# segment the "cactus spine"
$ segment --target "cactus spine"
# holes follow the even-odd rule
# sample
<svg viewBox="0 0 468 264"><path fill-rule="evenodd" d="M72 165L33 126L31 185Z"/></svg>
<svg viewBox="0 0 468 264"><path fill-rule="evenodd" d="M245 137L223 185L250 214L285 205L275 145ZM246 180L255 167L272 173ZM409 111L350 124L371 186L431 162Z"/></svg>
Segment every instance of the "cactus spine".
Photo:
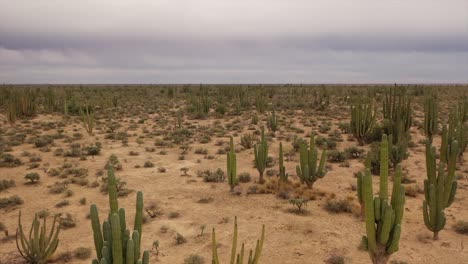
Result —
<svg viewBox="0 0 468 264"><path fill-rule="evenodd" d="M237 170L236 172L237 165L236 154L234 148L233 139L231 136L230 141L230 150L227 154L227 172L228 182L230 186L230 191L232 192L237 184L238 183L237 176Z"/></svg>
<svg viewBox="0 0 468 264"><path fill-rule="evenodd" d="M266 139L265 137L264 130L262 127L261 138L261 139L259 143L254 146L254 152L255 166L259 173L259 182L262 183L264 182L263 175L266 168L266 166L268 155L268 144Z"/></svg>
<svg viewBox="0 0 468 264"><path fill-rule="evenodd" d="M244 244L242 244L240 252L239 253L237 249L238 231L237 217L235 217L234 230L233 239L232 243L231 250L230 264L244 264L245 254ZM263 225L262 229L261 238L257 241L256 246L254 251L250 250L248 259L246 264L258 264L261 254L263 246L265 233L265 226ZM215 230L213 227L212 236L212 264L220 264L219 258L218 256Z"/></svg>
<svg viewBox="0 0 468 264"><path fill-rule="evenodd" d="M45 264L47 261L57 249L59 241L58 237L60 228L60 224L57 216L55 216L50 231L47 231L46 218L44 218L42 228L40 225L37 214L35 216L29 234L29 238L25 235L21 221L21 210L18 217L18 225L19 227L16 234L16 242L17 248L22 257L29 263Z"/></svg>
<svg viewBox="0 0 468 264"><path fill-rule="evenodd" d="M366 102L358 98L351 107L351 122L350 120L351 131L361 146L364 145L366 136L369 134L374 125L376 118L376 110L372 103Z"/></svg>
<svg viewBox="0 0 468 264"><path fill-rule="evenodd" d="M317 179L325 177L326 171L325 166L325 162L327 158L326 150L323 150L321 155L320 162L318 159L318 152L315 146L315 142L314 135L311 133L309 148L308 148L307 144L302 144L300 147L300 165L296 165L296 172L302 183L305 183L310 189Z"/></svg>
<svg viewBox="0 0 468 264"><path fill-rule="evenodd" d="M95 204L91 205L90 211L91 213L91 221L97 258L93 260L92 264L135 264L140 263L145 264L149 264L149 256L146 250L141 257L141 241L142 227L143 205L143 195L141 191L137 193L136 211L133 231L130 238L130 231L126 225L125 208L118 208L116 182L112 165L108 171L108 185L110 212L108 219L103 222L101 231L100 221L97 208Z"/></svg>
<svg viewBox="0 0 468 264"><path fill-rule="evenodd" d="M397 251L399 246L399 241L405 201L405 190L401 183L401 166L397 166L393 185L392 196L389 204L388 199L388 140L386 135L383 135L381 145L381 153L380 151L381 164L380 189L379 196L375 197L373 196L372 176L369 168L367 168L365 173L362 177L362 197L364 204L366 230L367 236L363 236L363 240L373 263L378 264L387 263L390 255Z"/></svg>
<svg viewBox="0 0 468 264"><path fill-rule="evenodd" d="M433 239L437 241L439 232L444 228L446 221L444 209L450 206L454 199L457 188L457 182L455 178L456 161L458 153L458 142L453 140L448 158L447 172L445 172L445 163L442 158L437 171L436 164L435 147L432 147L429 142L426 145L426 160L427 178L424 182L425 199L423 202L423 209L424 223L429 230L433 232Z"/></svg>
<svg viewBox="0 0 468 264"><path fill-rule="evenodd" d="M282 144L280 141L279 152L279 177L281 182L287 182L288 180L288 175L286 172L285 165L284 167L283 149Z"/></svg>

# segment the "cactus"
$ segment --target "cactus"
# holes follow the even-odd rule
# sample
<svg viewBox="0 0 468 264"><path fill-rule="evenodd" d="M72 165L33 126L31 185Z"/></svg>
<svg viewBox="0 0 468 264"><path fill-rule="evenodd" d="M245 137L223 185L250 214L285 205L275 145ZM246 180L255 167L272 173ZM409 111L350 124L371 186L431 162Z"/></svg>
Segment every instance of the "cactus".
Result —
<svg viewBox="0 0 468 264"><path fill-rule="evenodd" d="M244 243L241 247L240 254L237 249L238 232L237 217L235 217L234 228L233 240L232 242L231 251L230 264L240 264L244 263L245 254ZM248 259L246 264L258 264L261 254L263 246L265 233L265 227L263 224L261 238L257 241L256 246L254 251L250 250ZM213 227L212 236L212 264L220 264L219 258L218 256L215 230Z"/></svg>
<svg viewBox="0 0 468 264"><path fill-rule="evenodd" d="M433 136L437 134L438 130L438 108L437 99L434 95L430 94L429 94L425 96L424 103L424 132L429 141L432 142Z"/></svg>
<svg viewBox="0 0 468 264"><path fill-rule="evenodd" d="M15 107L14 103L10 102L7 105L7 111L6 115L8 123L12 126L15 124L17 117L16 111L16 107Z"/></svg>
<svg viewBox="0 0 468 264"><path fill-rule="evenodd" d="M273 111L271 115L268 115L267 120L267 127L269 130L270 131L274 133L277 131L279 126L278 119L276 116L275 111Z"/></svg>
<svg viewBox="0 0 468 264"><path fill-rule="evenodd" d="M141 257L142 218L143 216L143 195L141 191L137 193L136 213L135 216L133 232L131 234L126 225L125 208L118 208L116 181L114 174L113 167L109 165L108 172L108 187L110 212L106 221L105 219L101 227L97 208L95 204L91 205L90 212L96 255L97 258L93 260L92 264L135 264L139 263L144 264L149 264L149 254L146 250Z"/></svg>
<svg viewBox="0 0 468 264"><path fill-rule="evenodd" d="M16 242L17 248L22 257L29 263L45 264L49 258L53 255L57 248L59 241L58 237L60 229L60 220L58 220L58 215L55 216L50 231L47 231L46 218L43 219L42 228L41 226L36 213L29 233L29 237L24 233L21 221L21 210L18 219L18 225L19 227L16 234Z"/></svg>
<svg viewBox="0 0 468 264"><path fill-rule="evenodd" d="M230 191L232 192L237 184L238 183L237 174L236 167L237 169L237 163L236 154L234 148L233 139L231 136L230 141L230 150L227 154L227 172L228 182L230 186Z"/></svg>
<svg viewBox="0 0 468 264"><path fill-rule="evenodd" d="M466 149L468 142L467 138L468 128L467 123L463 121L463 117L458 114L459 109L455 108L450 111L448 125L444 125L442 131L442 142L440 150L440 157L441 161L445 163L449 163L449 157L452 148L451 144L455 141L458 143L457 156L461 157Z"/></svg>
<svg viewBox="0 0 468 264"><path fill-rule="evenodd" d="M283 149L282 144L280 141L279 152L279 174L280 182L287 182L288 180L288 175L286 172L285 165L284 167Z"/></svg>
<svg viewBox="0 0 468 264"><path fill-rule="evenodd" d="M412 124L412 116L411 99L405 95L407 89L403 87L399 87L398 88L396 84L390 91L386 93L383 102L383 113L384 119L388 121L391 127L394 126L399 126L402 121L402 128L405 133L408 132ZM395 134L394 136L394 140L397 140ZM388 134L393 134L389 132L391 131L387 131Z"/></svg>
<svg viewBox="0 0 468 264"><path fill-rule="evenodd" d="M300 165L296 165L296 172L302 183L305 183L310 189L317 179L325 177L326 171L325 166L325 162L327 158L326 150L323 150L321 156L319 163L318 156L318 152L315 146L315 142L314 135L311 133L309 148L308 148L307 144L301 144L300 149Z"/></svg>
<svg viewBox="0 0 468 264"><path fill-rule="evenodd" d="M374 125L376 118L376 110L372 103L366 102L358 98L351 107L351 118L350 125L352 134L354 135L360 145L364 145L366 137L367 137Z"/></svg>
<svg viewBox="0 0 468 264"><path fill-rule="evenodd" d="M366 168L365 174L361 178L362 183L360 196L364 203L365 221L367 236L362 237L364 244L369 253L371 259L374 264L388 263L387 262L391 254L398 251L405 200L405 190L401 183L401 166L397 165L393 186L392 195L389 204L388 195L388 166L389 162L388 153L388 140L386 135L383 134L380 151L380 174L380 189L379 196L374 197L373 193L372 176L369 168Z"/></svg>
<svg viewBox="0 0 468 264"><path fill-rule="evenodd" d="M84 111L82 110L80 111L81 113L82 118L84 127L88 134L91 135L94 127L94 111L90 111L88 106L87 105Z"/></svg>
<svg viewBox="0 0 468 264"><path fill-rule="evenodd" d="M259 174L259 183L263 183L264 182L263 175L266 168L266 166L268 155L268 144L266 139L265 137L264 130L262 127L261 138L261 139L259 143L254 146L254 154L255 168L258 170Z"/></svg>
<svg viewBox="0 0 468 264"><path fill-rule="evenodd" d="M446 221L444 211L444 209L450 206L454 199L457 188L457 182L455 177L456 161L458 153L458 141L452 141L450 152L448 155L447 172L445 172L446 165L444 160L440 160L438 171L436 167L436 159L435 148L428 141L426 144L426 160L427 178L424 182L425 199L423 202L423 209L424 223L429 230L433 232L433 239L437 240L439 236L439 232L444 228Z"/></svg>

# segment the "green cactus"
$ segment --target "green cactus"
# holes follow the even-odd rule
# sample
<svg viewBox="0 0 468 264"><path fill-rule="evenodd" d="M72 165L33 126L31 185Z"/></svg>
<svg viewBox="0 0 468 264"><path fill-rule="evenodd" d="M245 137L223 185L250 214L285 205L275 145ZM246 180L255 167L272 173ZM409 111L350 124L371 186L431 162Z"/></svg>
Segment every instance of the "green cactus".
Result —
<svg viewBox="0 0 468 264"><path fill-rule="evenodd" d="M438 130L438 108L437 97L431 93L427 95L426 94L424 101L424 132L429 141L432 142L433 136L437 134Z"/></svg>
<svg viewBox="0 0 468 264"><path fill-rule="evenodd" d="M149 264L149 256L146 250L141 257L141 240L142 228L143 206L143 195L141 191L137 193L136 211L133 231L130 238L130 231L126 225L125 208L118 208L116 181L113 167L109 165L108 174L108 187L110 211L108 216L108 220L104 220L101 229L99 217L97 208L95 204L91 205L90 212L96 255L96 259L93 260L92 264L135 264L140 263L145 264Z"/></svg>
<svg viewBox="0 0 468 264"><path fill-rule="evenodd" d="M261 139L259 143L254 146L254 154L255 168L258 170L259 174L259 183L264 183L263 175L266 168L266 166L268 155L268 144L266 139L265 137L264 130L262 127L261 138Z"/></svg>
<svg viewBox="0 0 468 264"><path fill-rule="evenodd" d="M282 144L280 141L279 152L279 174L280 182L284 182L283 183L288 181L288 175L286 172L285 165L284 167L283 149Z"/></svg>
<svg viewBox="0 0 468 264"><path fill-rule="evenodd" d="M433 232L433 239L436 240L439 238L439 232L444 228L446 221L444 209L450 206L454 199L457 188L457 182L455 176L456 163L458 152L458 142L454 140L451 144L451 148L448 157L447 172L445 172L446 163L442 158L437 171L436 166L436 154L435 148L428 141L426 145L426 160L427 178L424 182L425 199L423 202L423 209L424 223L429 230Z"/></svg>
<svg viewBox="0 0 468 264"><path fill-rule="evenodd" d="M237 184L238 183L237 174L237 163L236 154L234 148L233 138L231 136L230 141L230 150L227 154L227 172L228 182L230 186L230 191L232 192Z"/></svg>
<svg viewBox="0 0 468 264"><path fill-rule="evenodd" d="M389 92L385 93L385 97L383 101L383 111L384 119L389 123L391 127L400 125L400 121L402 124L402 128L405 133L408 132L412 124L412 115L411 100L406 94L406 87L398 87L395 83L395 85ZM390 129L391 131L387 131L388 134L394 134L396 133L389 133L395 131L395 129ZM396 136L394 135L394 140L396 141Z"/></svg>
<svg viewBox="0 0 468 264"><path fill-rule="evenodd" d="M88 134L91 135L94 128L95 121L94 120L94 111L90 110L88 106L86 106L84 111L82 110L81 109L81 114L83 122L84 127Z"/></svg>
<svg viewBox="0 0 468 264"><path fill-rule="evenodd" d="M277 117L275 111L273 111L271 115L268 115L267 120L267 127L269 130L270 131L274 133L278 130L279 126L278 118Z"/></svg>
<svg viewBox="0 0 468 264"><path fill-rule="evenodd" d="M60 220L58 219L58 215L55 216L50 231L47 231L46 218L43 219L42 228L41 226L36 213L28 236L24 233L21 221L21 210L18 217L18 229L16 235L16 242L17 248L22 257L29 263L41 264L45 264L49 258L53 255L57 248L59 241L58 237L60 229Z"/></svg>
<svg viewBox="0 0 468 264"><path fill-rule="evenodd" d="M373 104L360 99L357 99L351 107L351 118L350 125L352 134L354 135L360 145L364 145L366 137L368 136L372 129L375 123L376 117L376 108L374 108Z"/></svg>
<svg viewBox="0 0 468 264"><path fill-rule="evenodd" d="M318 159L318 152L315 146L315 142L314 135L311 133L309 148L306 144L301 144L300 149L300 165L296 165L296 172L302 183L305 183L310 189L317 179L322 178L326 175L325 162L327 158L326 150L323 150L321 155L320 162Z"/></svg>
<svg viewBox="0 0 468 264"><path fill-rule="evenodd" d="M235 217L234 228L234 232L231 250L230 264L244 264L245 254L244 244L242 244L240 252L239 253L237 249L238 231L237 217ZM250 250L248 259L246 264L258 264L261 254L263 246L265 233L265 226L263 225L262 229L261 238L257 241L256 246L254 251ZM213 227L212 236L212 264L220 264L217 248L217 244L215 230Z"/></svg>
<svg viewBox="0 0 468 264"><path fill-rule="evenodd" d="M360 189L361 193L360 196L364 204L365 219L367 236L363 236L363 242L369 253L372 261L375 264L387 263L390 255L398 250L405 199L405 190L401 183L401 166L397 166L393 185L392 196L389 204L388 197L388 166L389 162L388 153L388 140L386 135L383 135L381 144L380 159L381 157L380 180L380 189L379 196L374 197L373 193L372 176L369 168L366 168L366 172L361 178L362 185Z"/></svg>
<svg viewBox="0 0 468 264"><path fill-rule="evenodd" d="M461 157L466 149L468 142L468 124L462 120L464 120L463 116L459 115L459 108L454 108L450 111L448 125L444 125L442 131L442 142L440 150L440 157L441 161L447 164L449 161L449 157L452 148L451 144L455 141L458 143L457 156Z"/></svg>

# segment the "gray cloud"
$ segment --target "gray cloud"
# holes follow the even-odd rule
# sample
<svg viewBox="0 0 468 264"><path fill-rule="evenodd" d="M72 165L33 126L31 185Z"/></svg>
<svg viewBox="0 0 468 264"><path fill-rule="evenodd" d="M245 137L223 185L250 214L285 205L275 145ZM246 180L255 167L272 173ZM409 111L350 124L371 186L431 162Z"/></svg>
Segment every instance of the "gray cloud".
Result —
<svg viewBox="0 0 468 264"><path fill-rule="evenodd" d="M328 82L332 83L357 82L468 82L468 0L454 0L435 3L420 0L406 1L395 0L382 2L367 0L353 1L351 5L338 0L302 1L247 0L227 1L205 0L194 1L168 0L130 2L121 0L107 1L30 1L22 0L12 1L0 0L0 81L12 83L168 83L205 82L224 83L239 82Z"/></svg>

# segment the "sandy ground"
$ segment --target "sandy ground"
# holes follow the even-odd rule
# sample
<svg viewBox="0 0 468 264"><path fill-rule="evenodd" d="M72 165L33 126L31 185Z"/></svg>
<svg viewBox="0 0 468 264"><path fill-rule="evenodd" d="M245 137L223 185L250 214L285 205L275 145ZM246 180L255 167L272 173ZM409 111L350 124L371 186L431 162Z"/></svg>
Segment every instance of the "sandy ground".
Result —
<svg viewBox="0 0 468 264"><path fill-rule="evenodd" d="M239 184L244 193L239 196L231 194L227 183L206 183L195 174L199 170L225 168L225 155L214 155L219 147L215 146L216 138L207 144L191 143L192 150L182 162L177 159L181 151L177 146L167 149L167 155L158 155L160 148L151 153L145 151L145 147L153 146L154 138L143 138L145 144L139 145L135 142L137 136L129 137L129 147L124 147L121 142L107 140L97 130L92 138L88 136L79 123L67 125L66 132L70 135L79 130L84 136L80 143L102 142L103 148L100 156L82 161L78 158L55 157L52 150L58 147L68 148L62 140L56 140L51 152L41 152L31 144L24 144L13 148L12 154L19 157L24 150L42 156L41 169L28 170L26 165L15 168L0 168L0 179L15 179L17 186L1 192L0 198L16 194L24 198L25 204L10 210L0 210L0 219L13 234L16 228L18 212L22 211L24 224L28 226L35 213L46 208L52 213L69 213L75 216L77 227L61 231L60 242L56 255L82 247L92 248L94 253L91 223L87 217L90 203L97 204L102 218L109 211L107 196L100 193L99 188L91 188L69 185L74 195L68 198L70 205L59 209L53 206L64 199L63 195L50 195L47 187L59 179L48 176L42 169L48 162L48 168L60 167L65 160L88 170L88 179L94 182L96 171L102 169L110 154L117 154L124 167L116 174L127 182L130 189L143 191L146 205L155 201L163 214L151 220L143 226L143 248L150 249L154 240L160 240L160 254L151 253L151 263L182 263L189 254L199 254L205 258L206 263L211 262L211 228L216 228L221 258L227 264L234 216L238 216L240 241L246 242L247 248L252 248L260 233L262 224L266 225L266 235L261 262L279 264L322 263L334 254L345 256L346 263L371 263L367 252L357 249L365 232L364 224L361 218L349 213L333 214L323 209L326 197L308 202L306 215L299 215L288 212L292 207L287 200L278 199L274 194L245 195L250 183ZM423 263L428 264L451 263L468 263L468 236L457 234L452 227L457 220L468 220L468 191L467 168L466 163L457 172L461 177L455 201L451 207L446 209L447 225L440 234L440 241L432 241L431 234L424 225L422 215L423 194L407 198L400 249L391 259L400 263ZM349 168L330 163L332 170L314 185L314 189L333 194L338 198L356 197L350 186L357 182L353 174L363 169L362 161L349 159ZM422 188L425 175L424 145L417 142L424 137L414 126L411 134L417 147L410 149L410 157L402 163L406 173ZM252 165L253 155L252 150L242 150L237 155L239 172L249 172L255 181L259 175ZM119 198L120 206L126 208L128 223L132 226L135 207L135 192L124 198ZM41 180L38 185L24 185L24 174L33 171L40 172ZM14 240L0 242L0 253L16 251ZM198 147L208 148L209 154L216 156L212 161L192 152ZM270 144L270 155L276 158L279 144L277 136ZM284 163L290 175L295 175L296 160ZM348 135L343 134L343 142L338 143L338 150L357 143L347 141ZM177 232L182 234L188 241L177 246L174 238ZM40 116L33 121L62 120L56 116ZM180 175L180 167L189 167L189 177ZM143 163L149 159L156 165L152 168L143 168ZM213 202L205 204L197 202L200 198L212 198ZM90 263L91 259L84 260L72 259L72 263ZM189 121L209 125L215 120ZM291 143L283 141L285 152L292 148ZM179 212L180 217L172 219L168 216L172 212ZM199 236L201 225L206 225L205 235ZM140 156L128 156L130 150L138 151ZM162 174L156 169L162 165L168 171ZM78 204L83 196L89 202L85 205ZM283 128L277 135L290 133ZM122 127L128 127L130 120L125 120ZM145 126L149 128L154 121L150 119ZM140 134L142 124L138 130L129 132ZM440 141L437 137L434 144L438 146ZM378 184L378 178L374 176L374 184ZM161 227L167 228L167 232L163 233ZM309 132L311 128L305 128L305 133ZM338 121L333 120L334 128ZM45 130L45 134L54 132ZM239 134L235 140L239 141Z"/></svg>

